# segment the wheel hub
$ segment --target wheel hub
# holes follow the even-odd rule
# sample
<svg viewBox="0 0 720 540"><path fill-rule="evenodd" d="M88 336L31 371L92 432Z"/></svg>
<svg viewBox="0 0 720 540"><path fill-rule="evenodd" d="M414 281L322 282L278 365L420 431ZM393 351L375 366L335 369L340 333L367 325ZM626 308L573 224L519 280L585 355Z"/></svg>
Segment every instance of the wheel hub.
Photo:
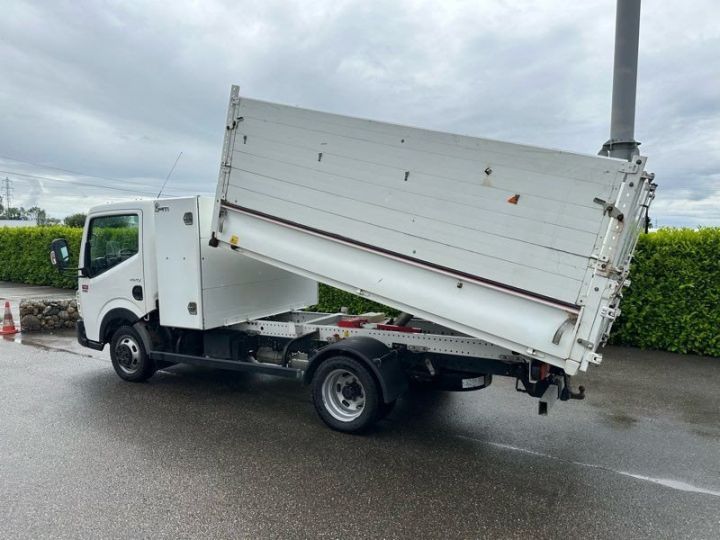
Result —
<svg viewBox="0 0 720 540"><path fill-rule="evenodd" d="M345 369L335 369L326 376L322 385L322 391L323 401L326 409L334 418L343 422L350 422L356 419L363 413L365 405L365 391L357 375Z"/></svg>
<svg viewBox="0 0 720 540"><path fill-rule="evenodd" d="M119 363L127 367L130 367L132 363L132 350L126 345L122 344L117 347L116 352L118 359Z"/></svg>
<svg viewBox="0 0 720 540"><path fill-rule="evenodd" d="M348 400L354 400L362 394L361 389L358 383L353 381L352 383L348 383L344 385L341 392L344 398Z"/></svg>
<svg viewBox="0 0 720 540"><path fill-rule="evenodd" d="M133 374L140 369L141 352L138 344L131 336L123 336L116 345L114 351L120 369L129 374Z"/></svg>

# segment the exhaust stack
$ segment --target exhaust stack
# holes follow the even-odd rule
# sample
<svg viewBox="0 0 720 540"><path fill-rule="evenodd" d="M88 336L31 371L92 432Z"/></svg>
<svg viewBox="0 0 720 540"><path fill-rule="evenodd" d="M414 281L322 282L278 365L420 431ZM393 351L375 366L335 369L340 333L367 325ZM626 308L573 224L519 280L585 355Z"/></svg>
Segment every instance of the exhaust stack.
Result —
<svg viewBox="0 0 720 540"><path fill-rule="evenodd" d="M638 153L639 142L635 141L634 137L639 33L641 0L617 0L612 105L610 138L603 146L598 154L607 156L630 160Z"/></svg>

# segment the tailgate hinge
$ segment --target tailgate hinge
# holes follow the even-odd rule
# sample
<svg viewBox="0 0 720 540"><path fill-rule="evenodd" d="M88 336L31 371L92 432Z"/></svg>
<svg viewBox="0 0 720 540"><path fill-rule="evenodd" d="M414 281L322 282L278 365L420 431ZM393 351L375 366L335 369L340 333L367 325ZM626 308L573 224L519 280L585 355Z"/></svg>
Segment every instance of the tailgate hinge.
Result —
<svg viewBox="0 0 720 540"><path fill-rule="evenodd" d="M620 314L620 310L615 308L607 307L603 307L600 311L601 317L606 318L610 320L615 320Z"/></svg>
<svg viewBox="0 0 720 540"><path fill-rule="evenodd" d="M608 214L611 218L615 218L619 221L623 221L624 215L615 205L597 197L593 199L594 203L604 206L604 213Z"/></svg>

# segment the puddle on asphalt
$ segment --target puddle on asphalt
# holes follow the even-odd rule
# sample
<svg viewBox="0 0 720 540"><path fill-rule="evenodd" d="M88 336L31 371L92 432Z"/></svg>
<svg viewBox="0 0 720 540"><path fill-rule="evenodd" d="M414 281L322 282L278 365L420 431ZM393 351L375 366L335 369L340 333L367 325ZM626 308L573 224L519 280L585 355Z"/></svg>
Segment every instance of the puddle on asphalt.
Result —
<svg viewBox="0 0 720 540"><path fill-rule="evenodd" d="M613 426L614 427L627 429L632 427L638 422L637 418L636 418L624 413L609 413L603 415L605 422Z"/></svg>
<svg viewBox="0 0 720 540"><path fill-rule="evenodd" d="M50 347L38 342L34 341L31 337L29 338L21 333L18 333L13 335L2 335L3 341L9 341L20 344L43 350L51 350Z"/></svg>
<svg viewBox="0 0 720 540"><path fill-rule="evenodd" d="M14 335L2 335L2 341L17 343L37 349L45 351L59 351L86 357L98 358L103 360L107 359L105 353L85 348L77 343L74 330L51 333L25 333L19 332Z"/></svg>

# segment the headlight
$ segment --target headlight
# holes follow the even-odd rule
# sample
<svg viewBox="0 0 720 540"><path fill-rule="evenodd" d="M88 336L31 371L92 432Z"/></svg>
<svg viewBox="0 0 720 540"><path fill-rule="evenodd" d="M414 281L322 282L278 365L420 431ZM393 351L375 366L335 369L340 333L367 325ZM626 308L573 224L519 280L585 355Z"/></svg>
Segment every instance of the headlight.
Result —
<svg viewBox="0 0 720 540"><path fill-rule="evenodd" d="M76 307L79 318L82 318L81 304L80 297L80 290L78 289L75 296L76 302Z"/></svg>

